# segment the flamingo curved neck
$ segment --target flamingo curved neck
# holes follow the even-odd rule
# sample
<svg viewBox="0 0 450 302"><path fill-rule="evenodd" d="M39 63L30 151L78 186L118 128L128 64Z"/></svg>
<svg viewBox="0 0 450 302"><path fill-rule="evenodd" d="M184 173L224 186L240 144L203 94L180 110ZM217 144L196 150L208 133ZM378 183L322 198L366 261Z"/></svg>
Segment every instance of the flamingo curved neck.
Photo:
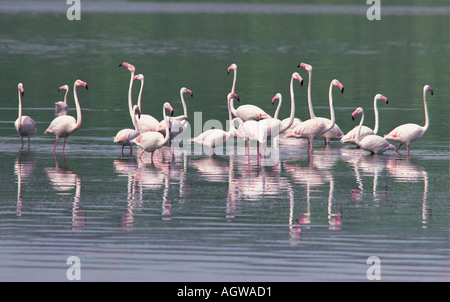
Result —
<svg viewBox="0 0 450 302"><path fill-rule="evenodd" d="M329 125L324 133L328 131L334 127L335 123L335 117L333 104L332 91L333 85L331 82L329 89L329 99L330 113L331 121Z"/></svg>
<svg viewBox="0 0 450 302"><path fill-rule="evenodd" d="M424 132L425 131L428 129L429 125L429 115L427 107L427 97L426 92L427 94L427 89L424 89L423 94L424 111L425 113L425 123L423 127L422 127Z"/></svg>
<svg viewBox="0 0 450 302"><path fill-rule="evenodd" d="M308 109L309 107L310 118L312 119L316 118L316 117L313 110L311 95L311 86L312 70L308 71L309 76L308 87Z"/></svg>
<svg viewBox="0 0 450 302"><path fill-rule="evenodd" d="M361 141L360 140L360 134L363 122L364 122L364 111L362 111L361 118L359 125L357 134L355 140L357 142Z"/></svg>
<svg viewBox="0 0 450 302"><path fill-rule="evenodd" d="M235 94L233 93L235 93L235 89L237 76L237 69L238 68L234 69L233 83L232 86L231 93Z"/></svg>
<svg viewBox="0 0 450 302"><path fill-rule="evenodd" d="M67 99L68 91L69 91L67 88L65 93L64 100L64 104L67 104Z"/></svg>
<svg viewBox="0 0 450 302"><path fill-rule="evenodd" d="M289 123L281 128L280 127L279 133L282 133L288 129L292 124L294 120L295 112L295 108L294 91L293 86L294 78L291 78L290 87L291 106L291 109ZM281 98L280 100L280 105L281 103Z"/></svg>
<svg viewBox="0 0 450 302"><path fill-rule="evenodd" d="M128 104L130 116L133 114L133 111L132 106L133 108L132 101L132 88L134 80L133 81L134 75L134 71L132 71L131 74L129 87L128 96ZM139 106L140 109L140 104L138 104Z"/></svg>
<svg viewBox="0 0 450 302"><path fill-rule="evenodd" d="M165 134L162 146L166 144L169 141L170 135L169 123L166 115L165 108L163 108L163 116L165 123L166 128L165 130Z"/></svg>
<svg viewBox="0 0 450 302"><path fill-rule="evenodd" d="M79 128L81 126L82 120L81 108L79 103L76 90L77 87L74 83L74 97L76 108L77 116L77 120L75 128L75 130Z"/></svg>
<svg viewBox="0 0 450 302"><path fill-rule="evenodd" d="M130 117L132 118L132 122L136 132L139 133L139 128L138 123L136 117L136 115L134 114Z"/></svg>
<svg viewBox="0 0 450 302"><path fill-rule="evenodd" d="M19 105L18 110L18 118L19 122L18 125L18 130L19 130L22 124L22 101L21 92L19 88L18 90Z"/></svg>
<svg viewBox="0 0 450 302"><path fill-rule="evenodd" d="M281 107L282 99L280 95L279 101L275 112L274 115L273 119L274 117L274 119L278 119L279 112Z"/></svg>
<svg viewBox="0 0 450 302"><path fill-rule="evenodd" d="M378 112L377 103L378 98L375 95L373 104L374 108L375 122L373 132L375 134L377 134L379 127L379 116Z"/></svg>

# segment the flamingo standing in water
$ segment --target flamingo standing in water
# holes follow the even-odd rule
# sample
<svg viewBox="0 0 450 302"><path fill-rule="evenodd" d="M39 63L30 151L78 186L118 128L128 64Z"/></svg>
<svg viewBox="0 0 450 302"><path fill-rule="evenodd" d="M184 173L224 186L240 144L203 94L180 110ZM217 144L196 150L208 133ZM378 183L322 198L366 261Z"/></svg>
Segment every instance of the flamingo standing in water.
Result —
<svg viewBox="0 0 450 302"><path fill-rule="evenodd" d="M166 116L165 110L168 109L172 112L170 113L173 114L173 109L170 103L166 102L163 106L163 114L166 125L166 131L164 136L160 132L154 131L150 131L142 133L130 142L137 145L143 149L139 157L140 160L144 152L151 152L151 159L153 163L153 157L154 151L163 147L168 141L170 136L169 127L169 121L170 117Z"/></svg>
<svg viewBox="0 0 450 302"><path fill-rule="evenodd" d="M397 152L400 147L405 143L407 147L407 156L409 156L409 147L411 142L413 142L422 137L427 130L429 126L429 116L427 106L427 98L426 93L430 92L432 96L434 93L433 89L428 85L423 86L423 99L425 115L425 123L423 127L419 125L412 123L404 124L394 128L391 132L384 136L385 139L399 142L400 143L395 150Z"/></svg>
<svg viewBox="0 0 450 302"><path fill-rule="evenodd" d="M58 91L65 90L66 92L65 91L64 101L60 101L55 103L55 116L64 115L66 115L68 111L67 99L67 95L69 90L69 86L68 85L64 85L59 87Z"/></svg>
<svg viewBox="0 0 450 302"><path fill-rule="evenodd" d="M230 127L229 131L225 131L221 129L210 129L202 133L196 137L190 140L192 142L197 143L210 148L213 149L217 146L221 145L225 142L232 136L238 136L238 130L235 130L234 123L241 120L238 118L232 119L230 108L230 103L233 98L238 98L238 95L233 93L229 93L227 97L227 102L229 111L229 115Z"/></svg>
<svg viewBox="0 0 450 302"><path fill-rule="evenodd" d="M308 64L304 63L300 63L297 67L301 67L305 69L308 73L309 77L308 88L308 106L310 115L310 119L314 119L317 118L314 113L312 104L311 95L311 84L312 70L312 66ZM341 139L344 135L339 126L335 123L333 127L329 130L322 134L320 137L324 139L324 142L326 145L329 144L331 139ZM319 119L323 119L325 123L326 122L330 122L330 120L322 117L318 117Z"/></svg>
<svg viewBox="0 0 450 302"><path fill-rule="evenodd" d="M388 99L384 96L380 94L376 94L374 98L373 102L375 118L375 123L374 128L373 130L368 127L363 125L361 128L360 135L360 139L367 135L376 135L378 131L379 127L379 121L377 104L377 100L383 100L387 105L388 103ZM355 127L342 137L341 140L342 143L349 143L356 144L356 135L358 134L359 126L355 126Z"/></svg>
<svg viewBox="0 0 450 302"><path fill-rule="evenodd" d="M240 118L244 122L251 120L260 120L270 118L270 115L260 108L254 105L248 105L250 104L239 106L236 110L234 107L234 99L232 98L230 106L233 115ZM231 92L233 94L235 93L235 89L237 76L237 65L233 63L233 64L228 67L228 74L232 70L234 70L234 77Z"/></svg>
<svg viewBox="0 0 450 302"><path fill-rule="evenodd" d="M380 154L388 150L393 150L396 148L386 141L383 137L376 135L367 135L361 139L360 132L364 119L364 110L359 106L352 114L352 119L354 119L357 114L362 114L362 116L358 128L358 132L355 140L357 145L362 149L369 151L373 154Z"/></svg>
<svg viewBox="0 0 450 302"><path fill-rule="evenodd" d="M184 93L188 93L192 98L194 96L193 95L192 91L187 88L183 87L180 90L180 98L182 103L183 109L183 115L180 115L175 117L171 117L169 126L170 130L170 136L171 140L172 140L183 132L187 126L187 118L188 120L187 109L186 104L184 98ZM163 119L159 124L157 131L163 133L161 134L165 135L165 122Z"/></svg>
<svg viewBox="0 0 450 302"><path fill-rule="evenodd" d="M136 114L139 118L140 116L140 111L138 106L134 104L133 109L133 113L131 116L133 124L135 128L136 129L127 128L123 129L118 132L114 138L114 143L118 143L118 144L122 145L122 157L123 155L123 150L125 146L129 146L130 148L130 156L132 153L132 146L131 141L139 135L139 129L138 124L136 118Z"/></svg>
<svg viewBox="0 0 450 302"><path fill-rule="evenodd" d="M313 147L313 139L319 137L324 133L333 128L335 124L335 117L333 104L332 91L332 87L337 86L340 90L342 94L344 90L344 86L337 80L335 79L331 81L329 88L329 101L331 120L319 118L314 118L306 120L301 123L287 134L286 137L304 138L308 139L308 153L312 153Z"/></svg>
<svg viewBox="0 0 450 302"><path fill-rule="evenodd" d="M149 131L157 131L159 127L159 122L157 119L150 115L146 114L141 114L141 116L139 120L138 119L139 128L141 133ZM142 99L142 95L144 84L144 76L140 74L134 77L135 81L136 79L141 81L141 85L139 94L138 99L138 104L137 104L139 107L141 111L142 109L141 105Z"/></svg>
<svg viewBox="0 0 450 302"><path fill-rule="evenodd" d="M19 102L18 113L18 117L15 122L14 124L17 131L21 139L21 150L23 150L23 136L29 137L28 138L28 149L30 149L30 136L37 132L36 124L34 120L30 117L25 115L22 115L22 96L24 95L24 91L23 84L19 82L18 87L18 96Z"/></svg>
<svg viewBox="0 0 450 302"><path fill-rule="evenodd" d="M77 79L74 83L74 99L76 107L77 119L72 116L68 115L62 115L55 118L51 123L44 133L52 133L56 135L56 139L53 151L54 154L56 149L57 143L59 138L64 138L63 150L63 154L65 153L65 149L66 141L69 135L76 131L81 125L82 121L81 108L79 103L77 94L76 89L78 86L82 86L88 89L87 83L81 80Z"/></svg>

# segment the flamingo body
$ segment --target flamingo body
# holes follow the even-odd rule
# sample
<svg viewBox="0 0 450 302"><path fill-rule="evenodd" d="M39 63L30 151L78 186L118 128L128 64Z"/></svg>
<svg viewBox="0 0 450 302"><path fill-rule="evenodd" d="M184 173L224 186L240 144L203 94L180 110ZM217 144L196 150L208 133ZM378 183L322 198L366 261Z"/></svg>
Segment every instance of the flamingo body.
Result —
<svg viewBox="0 0 450 302"><path fill-rule="evenodd" d="M14 124L17 131L21 139L21 151L23 148L23 136L28 137L28 149L30 149L30 138L33 134L37 132L36 124L34 120L30 117L25 115L22 115L22 97L24 94L23 84L19 82L18 87L18 97L19 101L18 116Z"/></svg>

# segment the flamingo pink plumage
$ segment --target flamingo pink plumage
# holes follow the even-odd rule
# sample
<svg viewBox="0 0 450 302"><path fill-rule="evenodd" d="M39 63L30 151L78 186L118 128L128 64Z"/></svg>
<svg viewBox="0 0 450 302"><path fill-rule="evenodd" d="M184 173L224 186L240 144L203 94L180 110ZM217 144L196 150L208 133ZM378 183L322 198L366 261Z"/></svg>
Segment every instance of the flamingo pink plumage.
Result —
<svg viewBox="0 0 450 302"><path fill-rule="evenodd" d="M423 86L423 98L425 117L425 123L423 127L419 125L412 123L404 124L394 128L391 132L384 136L385 139L395 141L400 143L395 150L397 152L400 147L405 143L407 147L407 156L409 156L409 149L410 143L415 141L422 137L428 129L429 125L429 116L427 106L427 98L426 93L429 92L432 96L434 93L433 89L428 85Z"/></svg>
<svg viewBox="0 0 450 302"><path fill-rule="evenodd" d="M308 139L308 153L312 153L313 147L313 139L319 137L328 130L332 129L335 124L335 117L333 104L332 91L332 87L337 86L340 90L342 94L344 90L344 86L337 80L335 79L331 81L329 89L329 101L331 120L319 118L314 118L306 120L301 123L287 134L286 137L304 138Z"/></svg>
<svg viewBox="0 0 450 302"><path fill-rule="evenodd" d="M56 139L53 151L54 154L56 149L57 143L59 138L64 138L63 151L63 155L65 152L65 148L67 137L75 131L81 126L82 121L81 108L79 103L77 94L76 89L78 86L82 86L88 89L87 83L79 79L74 82L74 97L76 108L77 116L77 120L73 116L67 115L62 115L55 118L51 123L44 133L52 133L56 135Z"/></svg>
<svg viewBox="0 0 450 302"><path fill-rule="evenodd" d="M139 129L138 124L136 119L136 115L140 118L140 111L138 106L134 105L133 109L133 113L131 116L133 124L135 128L136 129L127 128L123 129L118 132L114 138L114 143L117 143L123 146L122 147L121 151L123 156L123 150L125 146L129 146L130 148L130 156L132 153L132 145L131 141L136 138L139 134Z"/></svg>
<svg viewBox="0 0 450 302"><path fill-rule="evenodd" d="M383 100L387 105L388 103L388 99L384 96L380 94L376 94L373 101L375 119L375 123L374 128L373 130L368 127L363 125L361 128L360 135L360 139L367 135L376 135L378 131L379 127L379 117L377 104L377 100ZM342 143L351 143L356 144L355 140L360 126L356 126L340 139Z"/></svg>
<svg viewBox="0 0 450 302"><path fill-rule="evenodd" d="M355 140L357 145L362 149L369 151L373 154L380 154L388 150L393 150L396 148L386 141L383 137L376 135L367 135L361 139L360 135L360 131L362 127L364 120L364 110L359 106L352 114L352 119L358 114L362 114L361 120L360 120L358 132Z"/></svg>
<svg viewBox="0 0 450 302"><path fill-rule="evenodd" d="M34 120L30 117L25 115L22 115L22 96L24 95L24 91L23 84L19 82L18 87L18 94L19 102L18 113L18 117L15 122L15 127L21 139L21 150L23 150L23 136L29 137L28 138L28 149L30 149L30 136L37 132L36 124Z"/></svg>
<svg viewBox="0 0 450 302"><path fill-rule="evenodd" d="M239 106L236 110L234 107L234 99L232 98L230 106L231 111L233 115L240 118L244 122L250 120L260 120L270 118L270 115L260 108L254 105L247 104ZM231 70L234 70L234 77L232 86L231 93L235 94L235 90L237 75L237 65L233 63L227 70L229 74Z"/></svg>

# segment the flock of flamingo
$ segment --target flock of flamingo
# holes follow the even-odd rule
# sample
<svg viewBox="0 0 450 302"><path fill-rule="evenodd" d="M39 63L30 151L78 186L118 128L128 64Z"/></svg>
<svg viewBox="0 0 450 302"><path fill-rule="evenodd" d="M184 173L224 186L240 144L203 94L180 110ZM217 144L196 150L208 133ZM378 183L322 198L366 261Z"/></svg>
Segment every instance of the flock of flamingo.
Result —
<svg viewBox="0 0 450 302"><path fill-rule="evenodd" d="M235 91L237 74L237 65L233 64L228 67L227 73L234 72L233 84L230 92L227 97L228 111L230 126L228 131L217 129L210 129L191 139L190 141L213 149L223 144L232 136L236 137L245 141L247 145L247 153L249 154L250 141L256 141L258 148L258 159L261 155L260 145L265 149L268 139L277 136L283 139L291 138L307 139L308 143L307 154L313 153L313 139L323 139L325 144L329 144L330 140L339 140L343 143L354 144L361 149L369 151L373 154L380 154L388 150L397 151L404 143L407 148L407 156L409 156L410 144L423 136L429 126L429 116L427 106L427 92L433 93L433 89L428 85L423 86L423 99L425 115L425 122L424 126L411 123L400 125L382 137L377 135L379 124L377 101L382 100L388 104L388 99L380 94L375 95L373 102L375 121L374 130L364 125L364 110L360 107L356 108L351 115L353 119L361 113L361 118L358 126L356 126L345 135L336 123L332 95L333 87L337 87L342 94L345 88L338 80L334 79L330 83L329 94L330 119L322 117L316 117L313 110L311 95L311 85L312 67L308 64L302 63L297 66L305 69L309 74L308 91L308 103L310 119L302 121L295 117L294 81L298 81L303 86L303 79L297 71L293 73L290 80L290 101L291 109L289 117L282 120L278 119L282 98L281 94L277 93L272 99L272 103L279 102L273 117L257 106L248 104L234 108L234 100L240 100ZM153 162L153 153L167 144L186 129L188 118L184 94L193 95L192 91L184 87L179 91L184 111L182 115L173 117L173 107L167 101L163 106L163 120L161 121L151 115L141 113L141 100L144 83L144 78L143 74L135 75L136 67L124 61L118 66L127 68L131 74L128 95L128 104L129 112L134 128L121 129L114 138L114 142L122 146L122 155L125 146L129 146L131 155L133 144L141 148L140 160L144 152L149 152ZM74 82L73 92L77 115L76 119L68 114L67 96L69 89L68 85L61 86L58 90L66 90L64 100L55 104L55 117L44 133L53 133L56 137L53 153L55 153L59 138L64 138L63 150L64 155L67 138L81 126L82 120L81 109L77 94L77 87L82 86L88 89L87 83L79 79ZM23 84L19 82L18 87L19 108L15 127L21 139L23 149L23 137L28 137L28 149L30 149L30 137L37 132L35 121L30 117L22 114L22 98L24 94ZM133 106L132 97L133 82L140 79L141 85L137 104ZM396 148L388 141L399 142ZM166 110L170 110L171 116L167 116Z"/></svg>

